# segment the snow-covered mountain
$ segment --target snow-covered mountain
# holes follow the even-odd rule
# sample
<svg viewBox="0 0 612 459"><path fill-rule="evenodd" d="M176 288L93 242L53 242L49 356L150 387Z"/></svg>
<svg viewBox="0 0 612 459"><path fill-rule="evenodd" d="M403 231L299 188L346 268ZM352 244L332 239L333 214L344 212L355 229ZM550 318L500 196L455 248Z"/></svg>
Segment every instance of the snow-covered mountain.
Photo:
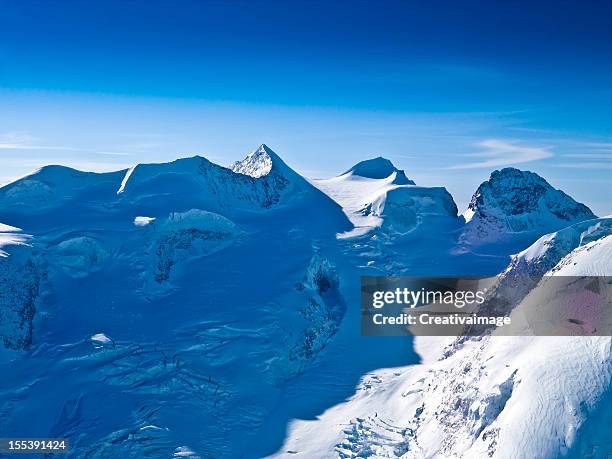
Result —
<svg viewBox="0 0 612 459"><path fill-rule="evenodd" d="M611 418L609 404L612 397L612 342L610 337L549 337L487 335L478 339L465 341L457 348L447 338L417 337L415 346L423 358L420 365L380 370L364 376L353 397L323 413L318 420L294 421L284 445L277 457L299 457L456 458L508 458L607 457L612 451L612 443L605 431ZM528 265L527 272L547 276L609 276L612 272L609 261L612 254L612 217L590 221L544 237L513 259L506 272ZM529 296L537 294L538 284L530 292L523 292L514 312L520 315L522 308L530 307Z"/></svg>
<svg viewBox="0 0 612 459"><path fill-rule="evenodd" d="M335 203L284 164L280 158L264 145L244 160L244 165L255 155L268 161L271 170L261 171L256 177L237 172L215 164L200 156L179 159L169 163L153 164L139 164L127 170L110 173L98 173L82 172L62 166L48 166L22 179L0 188L0 214L28 228L51 225L57 220L76 225L92 220L107 220L113 224L132 223L125 215L159 217L175 211L186 211L193 208L221 212L226 215L235 215L270 210L281 207L310 208L309 212L315 212L314 206L320 207L344 221L331 221L331 225L350 227Z"/></svg>
<svg viewBox="0 0 612 459"><path fill-rule="evenodd" d="M316 190L312 187L300 176L283 163L281 159L266 146L262 146L240 163L243 167L233 166L234 170L225 168L198 156L178 160L165 164L141 164L127 171L118 193L120 201L128 201L130 205L149 206L151 200L158 201L160 196L174 205L187 197L194 202L189 205L194 205L219 208L228 211L263 208L267 209L287 202L287 199L296 200L307 194L316 194ZM247 174L248 164L252 165L254 161L260 161L263 166L252 174Z"/></svg>
<svg viewBox="0 0 612 459"><path fill-rule="evenodd" d="M339 176L324 180L313 180L313 184L327 194L342 206L351 222L355 225L355 229L341 236L349 238L366 234L373 229L383 227L387 232L404 234L412 231L435 219L454 221L457 217L457 208L451 195L442 187L417 187L414 181L407 178L403 170L399 170L388 160L381 157L372 159L360 162Z"/></svg>
<svg viewBox="0 0 612 459"><path fill-rule="evenodd" d="M488 336L480 340L446 340L359 336L359 277L366 275L457 275L478 274L609 273L611 218L594 219L590 212L534 174L507 169L493 174L474 196L474 217L466 224L459 215L452 196L442 187L420 187L383 157L361 162L335 178L309 181L296 172L265 144L227 169L198 156L161 164L140 164L126 170L99 175L51 165L0 189L0 404L0 430L5 436L70 437L73 457L114 458L287 456L292 457L481 457L504 457L511 435L530 433L528 444L518 444L513 451L529 451L531 457L553 457L560 445L611 450L593 440L607 415L609 342L573 341L566 356L558 357L563 341ZM496 242L521 234L521 252L510 258L516 244L497 244L494 254L470 250L471 236L481 231ZM548 424L535 420L536 409L555 419ZM533 396L542 402L534 408L527 405ZM524 290L512 307L522 308ZM536 381L548 381L551 388L537 388ZM510 190L518 197L507 202Z"/></svg>
<svg viewBox="0 0 612 459"><path fill-rule="evenodd" d="M557 230L573 223L594 218L596 217L586 205L577 202L562 191L553 188L546 180L534 173L513 168L505 168L493 172L488 180L482 183L475 192L465 215L467 223L464 233L464 240L468 243L474 245L506 240L509 236L542 234Z"/></svg>
<svg viewBox="0 0 612 459"><path fill-rule="evenodd" d="M0 431L8 435L69 435L78 457L167 457L192 449L206 456L233 457L245 451L285 383L309 367L337 332L346 308L335 234L350 229L350 223L338 205L288 167L269 148L259 148L272 162L271 170L253 177L218 166L198 156L163 164L141 164L127 171L109 174L83 173L59 166L47 168L0 189L0 220L27 230L28 238L3 225L0 271L1 367L0 400L12 400L0 405ZM236 441L236 432L253 431ZM30 191L44 189L46 198Z"/></svg>

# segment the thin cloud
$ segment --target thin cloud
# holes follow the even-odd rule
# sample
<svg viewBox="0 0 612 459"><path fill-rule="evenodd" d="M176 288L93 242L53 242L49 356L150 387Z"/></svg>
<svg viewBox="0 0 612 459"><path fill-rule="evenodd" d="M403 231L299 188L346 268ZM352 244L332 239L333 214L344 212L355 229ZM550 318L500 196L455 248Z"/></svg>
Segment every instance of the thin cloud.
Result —
<svg viewBox="0 0 612 459"><path fill-rule="evenodd" d="M452 166L447 169L468 169L497 167L535 161L552 157L553 153L546 147L532 147L524 146L498 139L488 139L477 144L485 150L483 151L465 155L465 156L483 158L483 161L473 162Z"/></svg>
<svg viewBox="0 0 612 459"><path fill-rule="evenodd" d="M9 143L0 143L0 150L5 150L12 151L16 150L35 151L45 150L54 151L63 151L78 152L111 156L129 156L134 154L130 152L118 151L99 151L95 149L82 148L65 146L35 145L24 145Z"/></svg>
<svg viewBox="0 0 612 459"><path fill-rule="evenodd" d="M561 155L566 158L581 159L592 159L599 160L597 159L606 160L612 160L612 151L608 152L594 153L583 153L569 154Z"/></svg>
<svg viewBox="0 0 612 459"><path fill-rule="evenodd" d="M0 134L0 143L17 144L21 145L24 144L29 144L37 142L37 138L24 131L10 131Z"/></svg>
<svg viewBox="0 0 612 459"><path fill-rule="evenodd" d="M0 150L51 150L55 151L59 150L70 151L80 151L80 149L72 147L48 145L40 144L38 138L31 135L26 132L13 132L0 133Z"/></svg>
<svg viewBox="0 0 612 459"><path fill-rule="evenodd" d="M7 132L0 135L0 150L15 151L15 150L26 151L38 151L42 150L55 151L80 152L85 153L112 156L128 156L133 155L132 148L127 149L130 151L114 151L100 150L92 148L88 148L68 146L49 145L41 144L39 139L24 132ZM136 144L137 148L146 145L150 146L154 144ZM145 150L134 150L140 152Z"/></svg>
<svg viewBox="0 0 612 459"><path fill-rule="evenodd" d="M25 145L9 143L0 143L0 150L61 150L78 151L82 151L79 149L68 147L53 146L39 145Z"/></svg>
<svg viewBox="0 0 612 459"><path fill-rule="evenodd" d="M92 151L92 153L100 155L115 156L129 156L133 153L114 151Z"/></svg>
<svg viewBox="0 0 612 459"><path fill-rule="evenodd" d="M140 141L121 142L114 145L106 145L103 147L96 147L89 145L75 145L70 142L66 145L61 141L59 145L55 142L43 139L33 135L25 131L10 131L0 133L0 150L35 150L69 151L114 156L127 156L142 153L147 153L153 150L157 150L165 146L163 143L151 141L164 135L152 133L130 135Z"/></svg>
<svg viewBox="0 0 612 459"><path fill-rule="evenodd" d="M612 148L612 143L606 142L584 142L582 145L589 147L596 148Z"/></svg>
<svg viewBox="0 0 612 459"><path fill-rule="evenodd" d="M557 167L563 168L582 169L612 169L612 162L575 162L571 163L564 163L554 165Z"/></svg>

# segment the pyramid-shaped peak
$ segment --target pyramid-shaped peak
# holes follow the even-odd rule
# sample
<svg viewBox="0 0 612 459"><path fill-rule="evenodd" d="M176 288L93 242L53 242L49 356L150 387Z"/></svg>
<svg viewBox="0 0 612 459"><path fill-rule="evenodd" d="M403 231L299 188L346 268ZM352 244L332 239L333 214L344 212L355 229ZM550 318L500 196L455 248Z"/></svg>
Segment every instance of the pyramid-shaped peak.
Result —
<svg viewBox="0 0 612 459"><path fill-rule="evenodd" d="M362 161L358 163L341 175L349 174L355 176L373 179L384 179L389 177L393 174L396 174L392 183L399 184L407 184L414 185L415 183L406 177L404 171L396 168L390 160L380 156L375 158Z"/></svg>
<svg viewBox="0 0 612 459"><path fill-rule="evenodd" d="M265 154L269 155L276 155L276 153L269 147L265 144L261 144L257 150L253 153Z"/></svg>
<svg viewBox="0 0 612 459"><path fill-rule="evenodd" d="M279 172L290 170L289 168L275 152L265 144L261 144L257 149L248 155L241 161L234 162L230 167L231 171L256 178L257 178L267 175L274 169L279 170Z"/></svg>

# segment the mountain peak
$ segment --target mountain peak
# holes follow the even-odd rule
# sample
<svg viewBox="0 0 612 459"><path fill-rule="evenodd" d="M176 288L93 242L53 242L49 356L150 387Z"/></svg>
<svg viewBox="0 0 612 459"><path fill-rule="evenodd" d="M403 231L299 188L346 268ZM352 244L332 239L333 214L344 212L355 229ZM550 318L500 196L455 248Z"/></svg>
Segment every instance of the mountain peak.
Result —
<svg viewBox="0 0 612 459"><path fill-rule="evenodd" d="M261 144L257 150L256 151L256 152L265 153L269 155L276 155L274 151L265 144Z"/></svg>
<svg viewBox="0 0 612 459"><path fill-rule="evenodd" d="M596 218L590 209L585 205L576 201L562 191L554 188L543 178L536 173L509 167L492 172L489 179L481 184L474 194L468 208L468 213L472 216L468 224L469 231L474 232L478 239L496 239L503 234L535 231L551 232L575 222Z"/></svg>
<svg viewBox="0 0 612 459"><path fill-rule="evenodd" d="M511 180L529 182L539 182L548 184L544 178L533 172L529 171L525 171L512 167L506 167L499 170L494 170L490 176L489 181Z"/></svg>
<svg viewBox="0 0 612 459"><path fill-rule="evenodd" d="M341 175L345 175L349 174L356 176L373 179L385 179L395 173L395 177L392 183L400 185L404 184L409 185L414 185L415 183L406 177L404 171L396 168L391 161L385 158L378 156L378 157L362 161L358 163Z"/></svg>
<svg viewBox="0 0 612 459"><path fill-rule="evenodd" d="M235 162L229 168L234 172L257 178L267 175L274 169L289 169L288 167L276 153L265 144L261 144L258 149L257 149L248 155L243 160Z"/></svg>

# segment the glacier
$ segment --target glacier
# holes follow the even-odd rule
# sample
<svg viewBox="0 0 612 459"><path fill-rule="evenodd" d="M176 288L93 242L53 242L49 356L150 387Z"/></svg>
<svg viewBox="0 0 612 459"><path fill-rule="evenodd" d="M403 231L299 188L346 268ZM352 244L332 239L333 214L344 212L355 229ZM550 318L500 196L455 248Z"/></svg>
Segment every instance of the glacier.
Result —
<svg viewBox="0 0 612 459"><path fill-rule="evenodd" d="M598 432L605 431L610 397L610 338L485 336L481 339L366 337L359 334L359 276L373 275L610 275L612 217L597 218L590 210L533 173L511 169L496 171L475 193L467 213L462 216L445 187L421 187L384 157L363 161L331 179L308 180L296 172L265 144L227 168L199 156L158 164L141 164L112 173L92 173L51 165L0 189L0 374L0 431L7 436L69 436L74 457L124 458L191 457L554 457L585 454L605 458L612 448ZM529 290L513 293L515 310L528 305Z"/></svg>

